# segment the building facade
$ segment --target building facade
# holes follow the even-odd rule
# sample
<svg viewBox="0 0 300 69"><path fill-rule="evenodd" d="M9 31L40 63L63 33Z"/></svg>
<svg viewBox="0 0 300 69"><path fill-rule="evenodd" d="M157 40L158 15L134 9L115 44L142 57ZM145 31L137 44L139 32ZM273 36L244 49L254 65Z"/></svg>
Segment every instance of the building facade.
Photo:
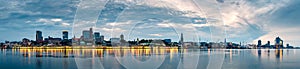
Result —
<svg viewBox="0 0 300 69"><path fill-rule="evenodd" d="M260 48L262 46L262 42L263 41L259 40L258 41L257 47Z"/></svg>
<svg viewBox="0 0 300 69"><path fill-rule="evenodd" d="M43 41L42 31L36 31L36 42L38 43L42 43Z"/></svg>
<svg viewBox="0 0 300 69"><path fill-rule="evenodd" d="M68 31L62 31L62 35L64 36L62 36L63 40L68 40Z"/></svg>
<svg viewBox="0 0 300 69"><path fill-rule="evenodd" d="M95 45L100 45L101 43L101 37L99 32L96 32L94 33Z"/></svg>
<svg viewBox="0 0 300 69"><path fill-rule="evenodd" d="M278 48L283 48L283 41L280 37L276 37L275 40L275 46L278 50Z"/></svg>

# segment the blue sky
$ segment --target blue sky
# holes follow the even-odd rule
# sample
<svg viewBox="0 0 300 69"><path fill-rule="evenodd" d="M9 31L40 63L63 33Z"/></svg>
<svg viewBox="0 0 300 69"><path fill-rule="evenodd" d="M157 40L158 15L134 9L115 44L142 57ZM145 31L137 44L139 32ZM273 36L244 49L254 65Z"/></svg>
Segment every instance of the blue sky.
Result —
<svg viewBox="0 0 300 69"><path fill-rule="evenodd" d="M82 30L88 30L89 27L93 27L95 31L101 32L107 39L113 37L119 37L120 34L124 34L126 40L132 40L136 38L155 38L157 39L170 38L178 42L179 34L184 33L185 41L210 41L219 42L224 41L224 38L229 39L226 41L255 43L260 39L265 43L269 40L273 44L275 37L280 36L285 42L295 46L300 46L300 25L299 21L300 15L300 0L108 0L40 0L0 0L0 32L1 30L0 41L11 40L20 40L23 38L35 39L35 31L39 30L43 31L43 36L63 37L62 36L61 30L70 30L70 36L80 37Z"/></svg>

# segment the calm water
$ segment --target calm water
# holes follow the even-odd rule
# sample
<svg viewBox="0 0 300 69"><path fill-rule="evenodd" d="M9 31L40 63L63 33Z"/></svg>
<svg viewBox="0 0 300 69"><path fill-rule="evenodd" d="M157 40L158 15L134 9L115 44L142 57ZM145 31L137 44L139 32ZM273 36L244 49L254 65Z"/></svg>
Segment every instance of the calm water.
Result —
<svg viewBox="0 0 300 69"><path fill-rule="evenodd" d="M2 49L0 52L0 68L3 69L40 69L207 69L205 68L214 69L269 69L300 69L300 50L296 50L292 49L288 50L287 49L279 50L269 50L265 49L259 50L231 50L227 49L221 50L211 50L189 49L66 49L68 50L62 49Z"/></svg>

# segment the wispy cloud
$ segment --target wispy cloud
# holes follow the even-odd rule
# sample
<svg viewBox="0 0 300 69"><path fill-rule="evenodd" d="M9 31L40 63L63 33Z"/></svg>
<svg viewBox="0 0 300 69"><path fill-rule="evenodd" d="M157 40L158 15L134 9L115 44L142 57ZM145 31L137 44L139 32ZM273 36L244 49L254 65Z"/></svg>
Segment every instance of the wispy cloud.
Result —
<svg viewBox="0 0 300 69"><path fill-rule="evenodd" d="M149 34L147 35L159 37L164 36L160 34Z"/></svg>

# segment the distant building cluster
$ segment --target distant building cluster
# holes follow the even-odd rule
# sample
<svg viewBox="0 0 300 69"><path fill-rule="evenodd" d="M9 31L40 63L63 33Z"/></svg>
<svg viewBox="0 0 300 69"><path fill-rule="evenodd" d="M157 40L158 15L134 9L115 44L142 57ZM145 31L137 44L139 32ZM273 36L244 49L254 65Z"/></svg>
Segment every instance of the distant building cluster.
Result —
<svg viewBox="0 0 300 69"><path fill-rule="evenodd" d="M286 47L284 47L284 42L280 37L276 37L274 41L275 42L274 45L271 45L270 41L267 41L267 43L263 45L262 46L262 41L260 40L259 39L257 45L253 46L255 48L259 48L257 49L263 48L276 49L289 48L293 48L295 47L288 45L290 44L286 44Z"/></svg>
<svg viewBox="0 0 300 69"><path fill-rule="evenodd" d="M92 28L88 29L90 30L86 30L82 31L82 36L79 37L81 38L76 38L75 35L72 39L72 45L75 46L151 46L149 45L156 46L160 46L158 45L163 46L171 46L171 39L145 39L139 40L139 38L138 38L135 40L131 41L127 41L124 39L124 35L122 34L118 37L109 38L109 40L104 40L104 36L99 33L101 32L93 32ZM174 42L173 44L175 44Z"/></svg>
<svg viewBox="0 0 300 69"><path fill-rule="evenodd" d="M49 36L45 38L43 36L43 32L41 31L36 31L36 38L35 40L31 40L27 38L24 38L20 41L12 41L14 42L6 41L5 43L1 43L1 48L11 48L16 46L25 47L32 47L37 46L35 47L42 46L82 46L178 46L178 43L176 42L172 42L171 39L141 39L140 41L138 37L136 40L131 41L127 41L124 39L124 35L122 34L118 37L110 38L109 40L105 40L103 35L100 34L100 32L94 32L92 27L88 30L84 30L82 31L82 35L78 38L75 36L70 39L69 38L69 32L65 30L63 31L62 32L62 38L56 38Z"/></svg>
<svg viewBox="0 0 300 69"><path fill-rule="evenodd" d="M270 41L263 45L261 39L260 41L259 39L257 44L245 44L241 42L239 44L231 42L227 42L225 37L224 42L185 42L183 37L183 33L180 34L180 39L178 42L174 42L173 43L171 39L141 39L137 38L132 41L126 41L123 34L120 35L120 37L109 38L109 40L105 40L103 34L102 36L100 32L94 32L92 27L88 30L84 30L82 31L82 35L78 38L75 37L77 36L73 36L70 40L69 37L69 32L65 30L63 31L62 32L62 38L56 38L49 36L46 38L43 37L42 31L36 31L36 38L35 40L31 40L26 38L24 38L20 41L16 41L10 42L11 41L6 41L0 45L2 49L3 48L11 48L16 46L25 47L44 46L94 46L144 46L142 47L147 46L151 47L155 46L168 47L173 47L192 48L212 48L231 49L259 49L263 48L274 49L291 48L295 48L287 43L285 48L284 45L283 41L280 37L276 37L274 45L271 45Z"/></svg>

